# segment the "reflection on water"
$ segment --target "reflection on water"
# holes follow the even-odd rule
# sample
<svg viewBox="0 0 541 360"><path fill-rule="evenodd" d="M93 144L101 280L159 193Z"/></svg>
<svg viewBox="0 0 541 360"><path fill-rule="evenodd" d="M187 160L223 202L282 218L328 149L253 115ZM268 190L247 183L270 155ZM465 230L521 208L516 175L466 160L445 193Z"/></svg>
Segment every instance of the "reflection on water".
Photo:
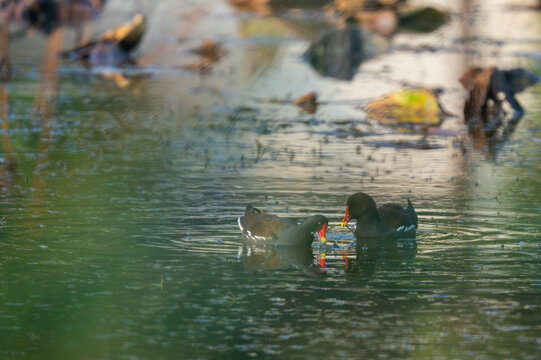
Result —
<svg viewBox="0 0 541 360"><path fill-rule="evenodd" d="M239 249L238 257L243 259L244 266L246 271L250 273L266 270L276 270L292 268L297 268L306 271L314 264L314 256L311 247L286 247L282 246L274 247L263 247L244 243Z"/></svg>
<svg viewBox="0 0 541 360"><path fill-rule="evenodd" d="M367 61L349 83L318 76L301 57L310 42L287 17L271 17L266 38L241 26L246 19L263 19L258 14L238 12L225 2L211 0L188 4L143 2L140 11L149 15L148 32L137 55L145 61L158 58L151 66L125 71L144 74L124 87L45 54L49 48L76 37L72 29L47 37L24 38L10 44L14 69L10 82L1 88L0 223L0 357L11 358L145 358L353 358L535 358L540 350L540 174L539 153L541 108L539 86L517 95L526 113L507 143L490 159L470 145L461 117L446 119L441 128L457 135L411 134L375 122L355 106L401 88L403 81L444 88L442 103L456 115L462 111L464 95L458 82L462 47L449 45L462 36L457 18L430 35L399 34L393 40L397 46L410 41L448 47L446 52L399 50ZM353 236L338 226L347 197L357 190L373 194L376 203L412 200L420 217L417 241L405 240L355 244ZM271 213L299 220L320 212L329 219L328 246L309 249L255 248L243 243L236 221L248 203L260 204ZM504 61L508 68L521 65L539 74L539 65L526 54L539 52L539 42L515 42L513 37L539 39L539 28L523 24L537 24L541 14L521 10L515 15L528 21L515 24L517 33L502 28L509 16L504 0L480 5L474 33L502 41L496 54L492 44L472 36L473 58L483 63ZM190 51L208 37L218 41L229 51L205 78L181 68L198 57ZM134 15L122 1L110 1L96 26L96 34ZM266 98L292 99L316 90L320 103L316 114L301 112L293 103L261 103ZM191 21L193 31L178 38L178 18ZM432 147L398 146L426 140Z"/></svg>

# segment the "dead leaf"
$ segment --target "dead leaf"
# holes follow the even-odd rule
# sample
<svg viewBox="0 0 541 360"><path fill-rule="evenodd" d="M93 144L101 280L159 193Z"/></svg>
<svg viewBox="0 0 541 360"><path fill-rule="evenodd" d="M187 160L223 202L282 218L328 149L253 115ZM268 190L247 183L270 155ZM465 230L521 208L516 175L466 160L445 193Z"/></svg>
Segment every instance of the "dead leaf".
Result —
<svg viewBox="0 0 541 360"><path fill-rule="evenodd" d="M372 102L365 107L365 111L373 118L383 124L388 125L413 124L431 126L439 126L446 114L440 105L433 91L425 89L407 89L392 93Z"/></svg>
<svg viewBox="0 0 541 360"><path fill-rule="evenodd" d="M314 92L310 92L300 97L293 102L294 104L298 106L303 110L310 114L314 114L316 112L318 104L317 99L317 94Z"/></svg>

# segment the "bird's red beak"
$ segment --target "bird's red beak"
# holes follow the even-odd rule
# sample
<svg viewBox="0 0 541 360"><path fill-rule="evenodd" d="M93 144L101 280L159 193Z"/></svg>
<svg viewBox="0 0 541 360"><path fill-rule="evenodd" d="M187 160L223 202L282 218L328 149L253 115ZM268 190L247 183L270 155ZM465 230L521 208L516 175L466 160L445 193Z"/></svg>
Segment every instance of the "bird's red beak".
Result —
<svg viewBox="0 0 541 360"><path fill-rule="evenodd" d="M326 232L328 224L326 223L325 223L319 233L321 240L324 244L326 241Z"/></svg>
<svg viewBox="0 0 541 360"><path fill-rule="evenodd" d="M351 218L351 216L349 212L349 206L346 206L346 213L342 220L341 227L342 227L346 226Z"/></svg>

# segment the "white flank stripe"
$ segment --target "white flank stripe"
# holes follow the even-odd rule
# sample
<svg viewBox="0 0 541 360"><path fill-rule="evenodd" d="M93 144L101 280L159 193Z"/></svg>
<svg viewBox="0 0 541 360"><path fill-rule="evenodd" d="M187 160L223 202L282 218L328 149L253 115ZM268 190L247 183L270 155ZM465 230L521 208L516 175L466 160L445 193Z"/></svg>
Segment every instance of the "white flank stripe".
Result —
<svg viewBox="0 0 541 360"><path fill-rule="evenodd" d="M245 236L253 240L260 241L268 241L272 239L273 238L251 234L253 233L249 230L245 229L242 225L241 217L239 217L237 221L240 229L244 236Z"/></svg>
<svg viewBox="0 0 541 360"><path fill-rule="evenodd" d="M409 231L413 229L415 229L415 225L413 224L404 230L405 232Z"/></svg>
<svg viewBox="0 0 541 360"><path fill-rule="evenodd" d="M238 219L238 224L241 231L244 232L244 228L242 227L241 218L240 216Z"/></svg>

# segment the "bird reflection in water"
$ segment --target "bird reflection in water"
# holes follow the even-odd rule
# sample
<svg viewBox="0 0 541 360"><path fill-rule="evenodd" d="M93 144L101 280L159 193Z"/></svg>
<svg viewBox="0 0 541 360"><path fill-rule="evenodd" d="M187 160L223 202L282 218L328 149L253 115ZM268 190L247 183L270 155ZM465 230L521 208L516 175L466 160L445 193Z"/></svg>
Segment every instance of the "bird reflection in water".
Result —
<svg viewBox="0 0 541 360"><path fill-rule="evenodd" d="M358 241L355 253L356 257L349 262L348 272L353 273L357 273L365 277L371 277L380 270L387 270L394 266L403 267L403 263L413 260L416 256L417 252L417 245L415 239L363 239L363 242Z"/></svg>
<svg viewBox="0 0 541 360"><path fill-rule="evenodd" d="M347 243L340 242L338 246L334 245L323 247L316 254L316 261L322 272L329 273L355 273L365 276L373 276L377 271L393 264L408 262L415 258L417 251L417 244L415 239L397 239L368 238L355 241L347 241Z"/></svg>
<svg viewBox="0 0 541 360"><path fill-rule="evenodd" d="M317 261L314 260L314 255L310 246L300 247L263 245L258 245L253 241L245 239L241 247L239 247L238 258L243 260L245 270L249 273L254 273L260 271L267 271L287 269L300 269L305 273L314 275L322 273Z"/></svg>

